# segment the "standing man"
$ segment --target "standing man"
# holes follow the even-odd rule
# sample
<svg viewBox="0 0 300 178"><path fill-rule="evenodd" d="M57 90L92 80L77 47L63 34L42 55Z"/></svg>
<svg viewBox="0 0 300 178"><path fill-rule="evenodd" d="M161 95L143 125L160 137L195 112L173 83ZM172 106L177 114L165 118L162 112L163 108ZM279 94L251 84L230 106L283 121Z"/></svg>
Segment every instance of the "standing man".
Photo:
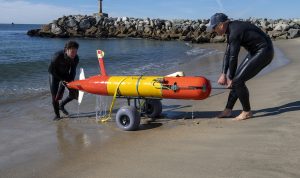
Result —
<svg viewBox="0 0 300 178"><path fill-rule="evenodd" d="M77 90L69 89L69 94L59 105L59 100L61 100L62 99L65 87L64 85L66 82L70 82L73 81L76 75L76 68L79 62L79 59L77 53L79 46L79 44L75 41L70 41L65 44L65 46L64 50L59 51L55 53L53 58L49 66L48 73L49 71L49 79L50 87L52 98L52 102L55 114L55 116L53 120L59 120L61 119L59 110L60 110L66 115L70 114L65 110L64 106L69 102L73 100L78 98L78 92Z"/></svg>
<svg viewBox="0 0 300 178"><path fill-rule="evenodd" d="M218 80L218 84L226 86L231 89L225 109L219 114L219 118L231 117L232 112L235 102L239 99L242 105L243 111L236 117L232 120L243 120L251 118L252 116L249 98L249 91L245 84L245 82L252 78L257 74L272 61L274 54L273 44L270 38L260 29L256 26L248 22L238 21L230 21L226 15L222 13L215 13L210 20L210 28L219 35L223 35L226 34L227 38L227 46L223 60L222 73ZM238 55L241 47L244 47L248 52L248 54L238 67Z"/></svg>

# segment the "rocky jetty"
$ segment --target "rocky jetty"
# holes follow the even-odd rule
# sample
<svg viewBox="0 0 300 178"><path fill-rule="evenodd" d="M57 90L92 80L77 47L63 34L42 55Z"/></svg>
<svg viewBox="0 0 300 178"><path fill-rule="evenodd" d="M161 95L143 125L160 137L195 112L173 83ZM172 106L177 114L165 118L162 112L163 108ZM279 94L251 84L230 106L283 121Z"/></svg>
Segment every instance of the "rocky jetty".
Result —
<svg viewBox="0 0 300 178"><path fill-rule="evenodd" d="M144 19L138 18L120 17L116 18L100 16L93 16L72 15L68 16L64 16L55 20L51 23L42 26L41 29L33 29L26 32L30 36L50 37L52 38L56 37L61 38L78 37L101 38L123 38L127 37L138 38L144 38L160 40L178 40L189 41L197 43L218 42L225 42L225 36L218 36L214 33L208 32L207 30L208 19L190 20L167 20L146 18ZM248 21L258 26L273 39L290 39L300 37L300 19L292 19L288 20L282 19L275 20L250 18L243 21Z"/></svg>

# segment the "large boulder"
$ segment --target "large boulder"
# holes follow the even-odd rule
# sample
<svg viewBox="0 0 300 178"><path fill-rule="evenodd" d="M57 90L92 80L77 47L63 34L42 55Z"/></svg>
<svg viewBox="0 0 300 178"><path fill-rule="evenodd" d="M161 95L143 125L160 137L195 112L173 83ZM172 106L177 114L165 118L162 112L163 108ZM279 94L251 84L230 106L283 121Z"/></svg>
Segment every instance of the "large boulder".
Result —
<svg viewBox="0 0 300 178"><path fill-rule="evenodd" d="M62 34L63 31L62 30L56 23L53 23L51 26L51 32L56 35Z"/></svg>
<svg viewBox="0 0 300 178"><path fill-rule="evenodd" d="M40 29L32 29L28 31L27 34L27 35L32 36L38 36L38 35L40 31Z"/></svg>
<svg viewBox="0 0 300 178"><path fill-rule="evenodd" d="M165 25L166 29L170 29L172 26L172 22L170 21L165 21Z"/></svg>
<svg viewBox="0 0 300 178"><path fill-rule="evenodd" d="M130 19L127 17L122 17L122 22L128 21Z"/></svg>
<svg viewBox="0 0 300 178"><path fill-rule="evenodd" d="M284 22L281 22L277 24L276 25L274 29L276 31L282 31L280 32L286 31L290 28L289 27L288 23Z"/></svg>
<svg viewBox="0 0 300 178"><path fill-rule="evenodd" d="M42 25L41 30L41 32L51 32L51 25L47 24L46 25Z"/></svg>
<svg viewBox="0 0 300 178"><path fill-rule="evenodd" d="M215 43L221 43L225 42L226 39L225 36L221 35L223 36L216 36L210 40L210 42Z"/></svg>
<svg viewBox="0 0 300 178"><path fill-rule="evenodd" d="M96 32L97 32L98 28L94 26L90 27L92 28L86 30L85 33L85 35L91 37L91 36L95 36Z"/></svg>
<svg viewBox="0 0 300 178"><path fill-rule="evenodd" d="M300 37L300 29L289 29L288 34L288 38L291 38L289 39Z"/></svg>
<svg viewBox="0 0 300 178"><path fill-rule="evenodd" d="M210 42L210 37L207 35L200 35L202 36L198 36L198 37L194 39L195 40L191 42L198 43L206 43Z"/></svg>
<svg viewBox="0 0 300 178"><path fill-rule="evenodd" d="M280 35L282 39L284 35L285 36L287 33L287 31L282 31L284 32L280 31L271 31L269 32L268 33L268 34L270 37L275 39L276 38L280 37Z"/></svg>
<svg viewBox="0 0 300 178"><path fill-rule="evenodd" d="M296 18L292 20L293 22L299 25L300 25L300 18Z"/></svg>
<svg viewBox="0 0 300 178"><path fill-rule="evenodd" d="M149 34L153 33L152 32L152 28L148 25L146 25L144 29L144 33Z"/></svg>
<svg viewBox="0 0 300 178"><path fill-rule="evenodd" d="M90 23L89 19L82 19L79 24L80 29L85 30L90 28L91 27L91 23Z"/></svg>
<svg viewBox="0 0 300 178"><path fill-rule="evenodd" d="M71 28L75 27L76 25L77 27L77 22L74 18L70 17L65 21L65 23L66 27Z"/></svg>
<svg viewBox="0 0 300 178"><path fill-rule="evenodd" d="M66 30L69 35L72 36L78 36L78 34L77 30L75 30L70 28Z"/></svg>

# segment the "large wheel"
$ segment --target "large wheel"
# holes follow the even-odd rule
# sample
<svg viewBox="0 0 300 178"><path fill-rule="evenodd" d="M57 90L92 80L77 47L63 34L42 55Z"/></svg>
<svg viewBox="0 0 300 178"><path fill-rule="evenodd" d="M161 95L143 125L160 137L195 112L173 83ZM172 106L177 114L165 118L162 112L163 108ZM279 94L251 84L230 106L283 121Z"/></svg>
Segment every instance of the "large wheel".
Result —
<svg viewBox="0 0 300 178"><path fill-rule="evenodd" d="M162 105L161 100L149 99L151 100L146 100L145 107L145 115L150 118L156 118L161 114L162 110Z"/></svg>
<svg viewBox="0 0 300 178"><path fill-rule="evenodd" d="M140 124L140 115L136 108L133 106L122 106L118 111L116 115L116 123L119 128L126 131L130 131L137 130Z"/></svg>

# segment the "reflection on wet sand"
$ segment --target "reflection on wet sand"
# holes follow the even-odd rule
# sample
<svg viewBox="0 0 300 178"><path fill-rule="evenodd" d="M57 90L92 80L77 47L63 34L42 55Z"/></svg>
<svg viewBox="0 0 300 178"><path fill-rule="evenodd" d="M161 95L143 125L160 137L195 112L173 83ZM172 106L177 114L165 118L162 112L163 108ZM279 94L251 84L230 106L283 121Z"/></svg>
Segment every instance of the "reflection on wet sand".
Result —
<svg viewBox="0 0 300 178"><path fill-rule="evenodd" d="M85 148L89 147L90 143L91 145L91 141L89 138L87 134L83 133L80 129L71 127L68 122L69 121L62 121L57 123L57 130L56 132L58 147L59 152L62 154L63 158L69 159Z"/></svg>

